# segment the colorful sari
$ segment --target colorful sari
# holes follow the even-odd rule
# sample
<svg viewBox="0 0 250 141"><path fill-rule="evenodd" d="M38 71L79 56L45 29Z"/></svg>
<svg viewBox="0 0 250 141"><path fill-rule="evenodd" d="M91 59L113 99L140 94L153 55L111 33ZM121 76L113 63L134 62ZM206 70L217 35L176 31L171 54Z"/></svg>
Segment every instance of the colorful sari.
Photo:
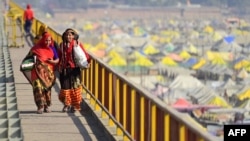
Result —
<svg viewBox="0 0 250 141"><path fill-rule="evenodd" d="M33 90L34 99L37 107L39 109L51 106L51 87L54 85L55 81L55 76L53 70L45 63L39 61L34 65L36 66L32 69L31 76L32 74L31 79Z"/></svg>
<svg viewBox="0 0 250 141"><path fill-rule="evenodd" d="M33 88L33 92L35 103L38 109L38 111L42 113L41 111L44 107L44 112L50 112L48 111L47 111L49 106L51 106L51 87L55 84L55 80L56 78L54 72L54 65L47 62L48 59L52 59L55 55L53 50L51 47L47 47L44 42L46 41L44 40L50 36L48 33L48 35L44 35L42 39L38 42L38 44L33 47L30 51L28 55L37 56L35 57L36 59L35 64L32 70L31 69L31 74L30 81Z"/></svg>

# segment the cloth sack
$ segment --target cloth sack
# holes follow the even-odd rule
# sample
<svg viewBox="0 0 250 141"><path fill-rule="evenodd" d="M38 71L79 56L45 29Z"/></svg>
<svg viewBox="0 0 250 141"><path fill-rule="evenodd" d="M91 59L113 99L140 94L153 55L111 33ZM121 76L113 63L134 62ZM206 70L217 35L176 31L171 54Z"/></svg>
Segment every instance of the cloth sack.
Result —
<svg viewBox="0 0 250 141"><path fill-rule="evenodd" d="M34 68L35 64L35 59L37 59L33 56L26 56L22 61L21 65L20 66L20 70L29 82L30 84L32 83L31 80L31 70Z"/></svg>
<svg viewBox="0 0 250 141"><path fill-rule="evenodd" d="M35 62L34 58L35 57L32 56L28 57L24 58L24 59L21 64L20 66L20 70L23 71L28 71L32 70L33 66L34 68Z"/></svg>
<svg viewBox="0 0 250 141"><path fill-rule="evenodd" d="M80 68L84 69L88 68L88 63L87 59L86 54L82 48L80 48L82 47L78 45L74 47L73 46L73 51L75 59L75 60L77 64Z"/></svg>

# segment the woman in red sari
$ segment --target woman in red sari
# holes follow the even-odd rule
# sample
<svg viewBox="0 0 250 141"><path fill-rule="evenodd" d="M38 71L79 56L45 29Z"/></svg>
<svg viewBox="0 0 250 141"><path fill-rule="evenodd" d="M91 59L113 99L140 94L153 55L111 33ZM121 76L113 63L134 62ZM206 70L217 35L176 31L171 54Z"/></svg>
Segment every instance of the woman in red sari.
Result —
<svg viewBox="0 0 250 141"><path fill-rule="evenodd" d="M34 57L36 58L34 67L31 71L31 83L33 88L33 92L35 103L37 107L37 112L38 114L42 114L44 112L51 112L49 108L50 105L51 107L51 87L54 85L56 77L55 76L55 67L58 62L59 62L59 58L57 54L57 52L54 46L51 45L53 45L53 41L51 36L49 33L45 32L42 37L34 47L32 47L28 55L36 56Z"/></svg>
<svg viewBox="0 0 250 141"><path fill-rule="evenodd" d="M60 45L59 50L59 57L60 59L59 68L61 91L60 89L59 99L64 105L63 109L62 110L63 112L72 111L70 112L80 111L81 109L80 105L82 101L82 96L81 75L81 71L80 67L76 64L74 56L73 48L79 45L83 50L87 59L88 62L90 62L90 58L88 54L85 50L83 46L78 40L78 35L74 30L69 28L63 33L62 37L63 41Z"/></svg>

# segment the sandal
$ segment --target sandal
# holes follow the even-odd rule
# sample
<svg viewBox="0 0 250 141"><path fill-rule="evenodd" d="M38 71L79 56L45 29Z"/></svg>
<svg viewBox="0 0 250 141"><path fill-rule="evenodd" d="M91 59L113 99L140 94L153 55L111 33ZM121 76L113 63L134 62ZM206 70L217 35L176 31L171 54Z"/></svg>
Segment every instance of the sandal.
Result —
<svg viewBox="0 0 250 141"><path fill-rule="evenodd" d="M70 106L65 105L62 110L62 112L67 112L69 110Z"/></svg>
<svg viewBox="0 0 250 141"><path fill-rule="evenodd" d="M74 113L78 111L82 111L80 110L82 109L73 107L71 109L71 113Z"/></svg>
<svg viewBox="0 0 250 141"><path fill-rule="evenodd" d="M75 113L76 111L74 107L71 107L70 111L71 113Z"/></svg>
<svg viewBox="0 0 250 141"><path fill-rule="evenodd" d="M44 108L44 112L48 113L52 112L51 111L48 106L45 106Z"/></svg>
<svg viewBox="0 0 250 141"><path fill-rule="evenodd" d="M37 110L37 114L43 114L43 108L41 108Z"/></svg>

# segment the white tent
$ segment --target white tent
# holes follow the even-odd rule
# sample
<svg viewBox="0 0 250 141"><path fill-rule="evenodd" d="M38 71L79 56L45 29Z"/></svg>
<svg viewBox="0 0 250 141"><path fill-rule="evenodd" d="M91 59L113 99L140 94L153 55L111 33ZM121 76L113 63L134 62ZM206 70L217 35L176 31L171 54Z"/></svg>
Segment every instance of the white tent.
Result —
<svg viewBox="0 0 250 141"><path fill-rule="evenodd" d="M178 75L169 86L170 89L185 89L196 88L205 86L199 81L199 80L194 77L187 75Z"/></svg>
<svg viewBox="0 0 250 141"><path fill-rule="evenodd" d="M222 86L224 88L229 88L236 85L236 84L232 79L228 79Z"/></svg>
<svg viewBox="0 0 250 141"><path fill-rule="evenodd" d="M247 100L241 103L241 105L239 105L239 108L244 108L242 109L250 110L250 99Z"/></svg>
<svg viewBox="0 0 250 141"><path fill-rule="evenodd" d="M215 92L211 89L205 86L204 87L198 88L194 91L190 92L190 94L189 94L192 98L196 99L198 104L207 104L210 100L216 96Z"/></svg>

